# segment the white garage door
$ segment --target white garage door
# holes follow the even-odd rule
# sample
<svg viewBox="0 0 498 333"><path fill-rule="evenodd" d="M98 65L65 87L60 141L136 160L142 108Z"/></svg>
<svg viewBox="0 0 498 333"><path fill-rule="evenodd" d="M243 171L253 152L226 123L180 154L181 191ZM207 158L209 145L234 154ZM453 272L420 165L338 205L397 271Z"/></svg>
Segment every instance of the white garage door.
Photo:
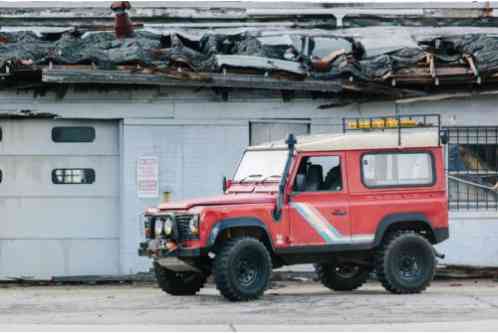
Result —
<svg viewBox="0 0 498 333"><path fill-rule="evenodd" d="M0 119L1 136L0 143L0 279L15 277L25 277L44 279L56 276L107 274L119 274L119 164L118 127L116 122L102 121L35 120Z"/></svg>
<svg viewBox="0 0 498 333"><path fill-rule="evenodd" d="M267 142L275 141L280 140L287 138L289 134L300 135L306 135L310 133L310 127L309 122L303 121L277 121L255 122L250 122L250 145L258 145Z"/></svg>

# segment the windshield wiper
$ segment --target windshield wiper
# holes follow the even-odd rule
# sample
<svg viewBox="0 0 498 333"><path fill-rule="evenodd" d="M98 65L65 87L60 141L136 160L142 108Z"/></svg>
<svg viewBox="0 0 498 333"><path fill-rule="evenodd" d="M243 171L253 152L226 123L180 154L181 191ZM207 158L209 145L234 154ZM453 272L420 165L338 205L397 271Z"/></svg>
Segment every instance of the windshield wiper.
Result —
<svg viewBox="0 0 498 333"><path fill-rule="evenodd" d="M268 180L272 178L276 178L277 177L281 178L281 175L277 174L273 175L268 176L261 180L261 183L263 183Z"/></svg>
<svg viewBox="0 0 498 333"><path fill-rule="evenodd" d="M251 178L260 177L264 176L261 174L253 174L249 175L240 180L240 183L243 183L246 179Z"/></svg>

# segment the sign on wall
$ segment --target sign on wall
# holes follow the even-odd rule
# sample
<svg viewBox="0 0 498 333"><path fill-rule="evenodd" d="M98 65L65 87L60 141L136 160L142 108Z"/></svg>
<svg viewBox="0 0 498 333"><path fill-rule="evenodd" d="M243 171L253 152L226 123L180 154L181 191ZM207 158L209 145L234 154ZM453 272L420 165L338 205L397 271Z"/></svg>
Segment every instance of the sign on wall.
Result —
<svg viewBox="0 0 498 333"><path fill-rule="evenodd" d="M137 194L139 198L157 198L159 195L159 162L158 157L154 156L146 156L140 157L137 161Z"/></svg>

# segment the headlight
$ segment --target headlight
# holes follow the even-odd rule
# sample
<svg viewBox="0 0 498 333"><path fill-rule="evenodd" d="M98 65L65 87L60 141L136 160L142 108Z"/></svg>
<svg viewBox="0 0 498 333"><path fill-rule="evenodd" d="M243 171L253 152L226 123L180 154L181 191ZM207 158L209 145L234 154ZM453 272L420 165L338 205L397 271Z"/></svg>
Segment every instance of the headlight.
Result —
<svg viewBox="0 0 498 333"><path fill-rule="evenodd" d="M162 235L164 222L162 219L157 218L155 219L154 228L154 235L157 239L158 238Z"/></svg>
<svg viewBox="0 0 498 333"><path fill-rule="evenodd" d="M189 222L189 226L190 232L194 235L198 235L199 233L199 215L197 214L193 214L192 217Z"/></svg>
<svg viewBox="0 0 498 333"><path fill-rule="evenodd" d="M173 220L171 216L168 216L164 218L164 225L163 227L164 233L166 236L170 236L172 234L173 230Z"/></svg>

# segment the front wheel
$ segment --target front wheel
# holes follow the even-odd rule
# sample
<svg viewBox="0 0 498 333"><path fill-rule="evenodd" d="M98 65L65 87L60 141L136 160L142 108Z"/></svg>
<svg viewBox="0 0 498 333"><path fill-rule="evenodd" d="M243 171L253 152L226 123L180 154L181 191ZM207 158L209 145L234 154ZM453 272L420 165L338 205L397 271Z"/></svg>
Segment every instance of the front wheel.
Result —
<svg viewBox="0 0 498 333"><path fill-rule="evenodd" d="M213 272L217 288L225 298L231 301L246 301L259 298L264 292L268 285L271 276L272 266L270 255L264 244L255 238L247 237L241 237L228 240L222 246L215 257Z"/></svg>
<svg viewBox="0 0 498 333"><path fill-rule="evenodd" d="M316 264L315 269L319 279L324 286L335 291L351 291L357 289L366 282L369 276L370 270L369 268L350 263L327 263L325 264Z"/></svg>
<svg viewBox="0 0 498 333"><path fill-rule="evenodd" d="M423 236L413 231L407 230L401 230L393 233L387 237L377 254L376 259L376 266L377 276L385 289L393 293L399 294L420 293L428 287L434 277L436 264L435 254L431 243Z"/></svg>
<svg viewBox="0 0 498 333"><path fill-rule="evenodd" d="M195 295L203 286L206 280L206 276L204 274L196 272L176 272L168 269L155 262L154 263L154 268L155 274L159 287L165 292L172 295Z"/></svg>

